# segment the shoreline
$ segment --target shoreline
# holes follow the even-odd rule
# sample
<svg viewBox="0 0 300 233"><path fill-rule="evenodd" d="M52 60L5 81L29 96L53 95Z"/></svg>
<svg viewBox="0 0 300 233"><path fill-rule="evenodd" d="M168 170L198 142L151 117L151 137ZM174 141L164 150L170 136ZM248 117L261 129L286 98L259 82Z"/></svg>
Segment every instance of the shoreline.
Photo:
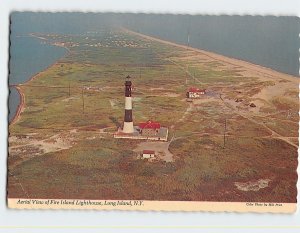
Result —
<svg viewBox="0 0 300 233"><path fill-rule="evenodd" d="M40 36L35 35L34 33L30 33L29 36L32 37L39 39L43 41L46 41L47 43L48 39L47 38ZM65 46L58 44L56 44L48 43L48 45L59 47L66 49L68 53L69 51L69 53L71 52L69 48Z"/></svg>
<svg viewBox="0 0 300 233"><path fill-rule="evenodd" d="M26 81L22 83L9 85L9 87L15 87L20 97L20 102L17 107L17 110L15 115L9 123L8 121L8 126L10 126L16 123L20 118L21 113L24 111L25 105L25 95L21 88L21 86L28 84L28 83L36 78L47 70L53 66L58 64L59 61L63 58L67 56L71 53L70 49L64 46L60 45L48 44L50 45L60 47L66 49L66 53L56 61L48 66L44 69L40 71L32 76ZM37 36L32 33L30 33L29 36L37 38L41 40L48 40L45 38Z"/></svg>
<svg viewBox="0 0 300 233"><path fill-rule="evenodd" d="M9 121L9 126L12 125L18 121L20 117L21 111L22 113L25 108L25 95L21 90L20 86L16 86L18 85L14 86L13 86L17 91L19 93L20 99L20 103L18 105L17 110L14 116L11 121L10 123Z"/></svg>
<svg viewBox="0 0 300 233"><path fill-rule="evenodd" d="M191 47L164 40L154 37L139 33L122 27L121 30L130 34L136 35L146 39L173 46L200 53L214 60L229 64L231 65L240 66L244 68L249 71L255 72L264 75L259 78L264 78L271 79L269 78L284 79L299 84L298 76L295 76L279 72L270 68L255 64L242 60L225 56L220 54L215 53L204 50ZM59 47L63 48L67 50L66 54L60 58L55 62L51 64L41 71L32 76L28 80L23 83L10 85L15 87L20 96L21 101L18 107L15 115L9 124L9 127L15 123L20 119L20 115L23 111L25 107L25 95L20 87L28 83L36 78L47 70L51 67L58 64L61 59L69 55L72 51L67 47L62 45L52 44L48 44L50 45ZM46 38L39 36L30 33L29 36L37 38L41 40L47 40Z"/></svg>
<svg viewBox="0 0 300 233"><path fill-rule="evenodd" d="M126 28L122 27L121 30L122 30L130 34L131 34L142 37L149 40L155 41L177 47L192 51L194 51L204 55L214 60L229 64L230 65L240 66L248 70L249 71L255 72L263 75L262 79L263 78L271 78L267 76L271 76L277 78L281 78L290 81L295 82L299 84L299 81L297 76L295 76L277 71L270 68L255 64L254 64L250 62L226 56L212 52L184 45L179 44L161 39L143 34L136 32Z"/></svg>

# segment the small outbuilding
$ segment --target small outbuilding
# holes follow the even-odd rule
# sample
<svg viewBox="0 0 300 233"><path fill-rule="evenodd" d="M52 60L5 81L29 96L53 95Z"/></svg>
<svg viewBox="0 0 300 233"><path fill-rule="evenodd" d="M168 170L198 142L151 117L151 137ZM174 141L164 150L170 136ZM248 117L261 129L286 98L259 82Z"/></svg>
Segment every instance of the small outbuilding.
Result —
<svg viewBox="0 0 300 233"><path fill-rule="evenodd" d="M150 158L154 158L155 156L155 151L151 150L143 150L143 156L142 154L143 158L149 159Z"/></svg>
<svg viewBox="0 0 300 233"><path fill-rule="evenodd" d="M199 98L206 93L206 90L204 89L199 89L194 87L190 87L192 88L189 88L186 94L186 97L189 98Z"/></svg>

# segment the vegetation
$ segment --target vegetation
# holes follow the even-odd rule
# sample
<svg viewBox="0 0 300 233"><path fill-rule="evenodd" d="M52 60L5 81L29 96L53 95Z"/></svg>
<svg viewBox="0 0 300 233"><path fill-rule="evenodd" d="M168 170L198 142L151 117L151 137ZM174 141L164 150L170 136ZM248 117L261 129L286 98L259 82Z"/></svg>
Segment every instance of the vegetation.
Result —
<svg viewBox="0 0 300 233"><path fill-rule="evenodd" d="M71 50L68 55L24 85L19 86L25 95L25 108L17 122L9 127L10 137L9 174L8 185L9 197L26 197L20 183L30 198L138 199L151 200L235 201L296 202L297 160L297 148L278 136L298 137L298 118L295 114L286 120L279 111L289 110L293 113L298 111L297 87L291 89L285 97L278 96L267 100L256 96L263 88L276 85L271 81L260 80L259 76L244 74L245 70L240 67L228 67L220 61L214 61L197 52L145 39L122 31L107 31L91 35L43 35L50 43L63 44ZM158 121L170 130L170 138L174 136L169 148L174 157L174 162L138 160L134 150L141 141L114 139L112 135L122 123L124 111L123 82L127 75L133 76L134 114L134 124L150 119ZM254 181L262 178L271 180L269 186L256 192L252 191L245 192L237 189L233 183L240 182ZM206 88L209 92L205 98L189 103L185 100L186 89L191 86ZM249 106L250 101L262 101L258 111L253 111ZM236 106L236 99L242 99L240 111ZM225 132L224 125L225 119L227 124ZM273 115L269 116L271 110ZM274 132L278 133L276 138Z"/></svg>

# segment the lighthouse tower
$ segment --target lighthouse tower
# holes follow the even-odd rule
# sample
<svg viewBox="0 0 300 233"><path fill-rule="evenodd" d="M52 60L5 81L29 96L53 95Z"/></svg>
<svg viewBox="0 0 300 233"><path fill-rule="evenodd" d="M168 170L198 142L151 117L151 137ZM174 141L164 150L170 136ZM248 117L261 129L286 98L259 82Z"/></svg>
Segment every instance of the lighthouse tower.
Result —
<svg viewBox="0 0 300 233"><path fill-rule="evenodd" d="M125 112L123 129L123 133L133 133L134 131L132 115L132 96L131 98L132 83L130 80L130 76L128 76L126 77L125 86Z"/></svg>

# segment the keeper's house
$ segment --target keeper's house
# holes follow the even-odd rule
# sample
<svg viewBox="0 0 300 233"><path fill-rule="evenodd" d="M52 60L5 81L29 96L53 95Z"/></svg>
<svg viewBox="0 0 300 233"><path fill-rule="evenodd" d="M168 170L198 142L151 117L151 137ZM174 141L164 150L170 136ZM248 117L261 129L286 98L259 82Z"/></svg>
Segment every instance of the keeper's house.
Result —
<svg viewBox="0 0 300 233"><path fill-rule="evenodd" d="M190 87L186 93L186 97L189 98L193 99L194 98L199 98L204 95L205 95L206 91L205 89L200 89L193 87L191 87L191 89Z"/></svg>
<svg viewBox="0 0 300 233"><path fill-rule="evenodd" d="M149 137L153 137L158 136L160 131L161 127L160 123L151 121L150 120L146 122L144 122L139 124L140 134L143 136Z"/></svg>

